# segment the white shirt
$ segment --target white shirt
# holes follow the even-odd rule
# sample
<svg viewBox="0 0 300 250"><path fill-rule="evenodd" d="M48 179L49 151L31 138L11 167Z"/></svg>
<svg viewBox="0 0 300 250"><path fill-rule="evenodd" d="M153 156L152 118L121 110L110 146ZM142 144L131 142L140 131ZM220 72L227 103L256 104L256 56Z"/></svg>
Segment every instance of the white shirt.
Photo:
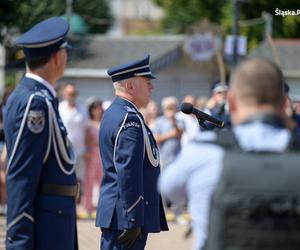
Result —
<svg viewBox="0 0 300 250"><path fill-rule="evenodd" d="M88 120L86 112L84 108L78 105L77 105L73 108L69 107L67 102L66 101L62 101L59 105L59 112L65 126L68 132L68 136L71 142L77 155L78 156L82 156L85 152L85 137L87 122Z"/></svg>
<svg viewBox="0 0 300 250"><path fill-rule="evenodd" d="M37 75L27 72L25 76L28 78L29 78L33 79L37 81L46 87L51 93L54 97L56 97L56 93L54 87L47 81L41 77Z"/></svg>
<svg viewBox="0 0 300 250"><path fill-rule="evenodd" d="M199 129L199 124L197 118L193 115L187 115L181 112L178 112L176 117L184 122L184 130L181 137L181 145L182 147L186 145L186 144L190 142L198 135L200 128Z"/></svg>

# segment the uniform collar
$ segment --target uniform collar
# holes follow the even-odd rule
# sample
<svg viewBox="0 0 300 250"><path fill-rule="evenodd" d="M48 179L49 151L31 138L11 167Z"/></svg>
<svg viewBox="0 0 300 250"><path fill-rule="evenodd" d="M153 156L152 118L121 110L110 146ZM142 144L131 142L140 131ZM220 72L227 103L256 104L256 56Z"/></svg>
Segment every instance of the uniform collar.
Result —
<svg viewBox="0 0 300 250"><path fill-rule="evenodd" d="M27 72L25 76L28 78L30 78L35 80L40 83L45 87L46 87L46 89L50 91L50 93L54 96L52 97L56 97L56 93L54 87L47 81L41 77L35 74L34 74Z"/></svg>
<svg viewBox="0 0 300 250"><path fill-rule="evenodd" d="M115 102L119 104L128 106L134 108L139 114L139 110L134 103L133 103L127 99L119 96L116 96L115 101Z"/></svg>

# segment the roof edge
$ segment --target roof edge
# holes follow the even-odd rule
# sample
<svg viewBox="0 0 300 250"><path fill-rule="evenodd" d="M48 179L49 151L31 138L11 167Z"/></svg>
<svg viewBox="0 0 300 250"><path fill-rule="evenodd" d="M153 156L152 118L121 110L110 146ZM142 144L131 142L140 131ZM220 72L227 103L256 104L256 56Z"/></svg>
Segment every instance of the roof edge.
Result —
<svg viewBox="0 0 300 250"><path fill-rule="evenodd" d="M68 77L83 78L105 78L109 79L110 78L107 73L107 69L96 69L90 68L86 69L78 68L67 68L64 73L64 77Z"/></svg>
<svg viewBox="0 0 300 250"><path fill-rule="evenodd" d="M84 39L89 39L106 41L110 41L117 40L115 41L122 40L128 41L143 40L153 40L158 41L156 40L165 41L169 41L169 40L173 41L180 40L184 40L186 37L187 36L182 34L172 35L162 35L164 34L158 35L137 35L117 36L113 36L98 34L90 34L85 36L84 35ZM76 36L73 37L76 41L79 37Z"/></svg>
<svg viewBox="0 0 300 250"><path fill-rule="evenodd" d="M67 68L64 73L64 77L86 78L105 78L109 79L110 78L108 74L107 73L107 69L99 69L89 68L85 69L79 68ZM283 72L284 76L292 78L300 78L300 71L296 70L283 70Z"/></svg>
<svg viewBox="0 0 300 250"><path fill-rule="evenodd" d="M298 70L282 70L284 75L285 76L291 78L300 78L300 71Z"/></svg>

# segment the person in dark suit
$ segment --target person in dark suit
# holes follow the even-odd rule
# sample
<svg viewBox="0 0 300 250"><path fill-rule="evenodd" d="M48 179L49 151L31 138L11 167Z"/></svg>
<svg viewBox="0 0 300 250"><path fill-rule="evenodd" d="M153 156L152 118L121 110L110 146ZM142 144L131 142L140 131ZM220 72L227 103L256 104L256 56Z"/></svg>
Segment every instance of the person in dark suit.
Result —
<svg viewBox="0 0 300 250"><path fill-rule="evenodd" d="M154 78L150 69L149 63L150 57L148 56L143 59L116 66L108 70L113 82L116 96L110 107L105 111L100 129L99 139L101 156L103 167L103 176L100 197L97 210L96 225L102 229L101 250L111 250L124 249L139 250L145 248L148 233L156 233L168 229L161 198L157 190L157 180L160 172L158 148L152 133L145 123L139 109L149 102L153 86L150 80Z"/></svg>
<svg viewBox="0 0 300 250"><path fill-rule="evenodd" d="M8 99L4 112L4 129L8 154L7 179L7 227L6 250L26 249L61 250L73 250L78 249L77 244L75 198L78 192L74 170L75 156L67 136L67 132L58 112L58 101L54 88L57 80L62 77L67 61L67 50L69 46L65 38L70 26L64 19L57 17L52 17L37 24L17 39L16 44L23 48L27 67L26 74Z"/></svg>

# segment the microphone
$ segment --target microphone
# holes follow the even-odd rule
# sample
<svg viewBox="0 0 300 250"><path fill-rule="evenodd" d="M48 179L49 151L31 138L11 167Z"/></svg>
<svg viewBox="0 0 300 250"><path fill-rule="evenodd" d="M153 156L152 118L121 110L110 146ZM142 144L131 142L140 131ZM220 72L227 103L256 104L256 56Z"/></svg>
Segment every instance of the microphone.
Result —
<svg viewBox="0 0 300 250"><path fill-rule="evenodd" d="M224 125L224 121L222 121L207 114L193 107L193 105L189 103L182 103L181 107L181 111L186 114L194 114L197 118L199 120L206 121L204 120L208 121L218 127L222 128Z"/></svg>

